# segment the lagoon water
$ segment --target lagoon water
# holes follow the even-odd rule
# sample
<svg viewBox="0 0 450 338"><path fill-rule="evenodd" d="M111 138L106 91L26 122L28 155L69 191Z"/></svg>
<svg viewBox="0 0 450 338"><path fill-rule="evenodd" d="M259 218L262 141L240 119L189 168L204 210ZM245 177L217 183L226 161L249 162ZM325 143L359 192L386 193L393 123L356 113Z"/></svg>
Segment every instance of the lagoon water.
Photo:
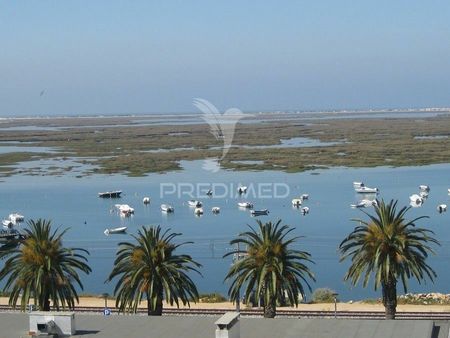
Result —
<svg viewBox="0 0 450 338"><path fill-rule="evenodd" d="M225 294L228 286L223 279L231 263L231 258L222 259L223 255L231 250L229 241L239 233L246 230L246 224L255 225L257 221L247 212L236 207L239 200L248 200L254 203L256 209L268 208L271 214L257 218L263 221L275 221L279 219L295 228L294 234L304 236L295 247L311 252L315 264L310 266L318 279L311 288L329 287L337 291L343 300L379 297L380 291L374 292L372 283L368 288L352 287L342 280L349 262L339 263L338 245L356 224L350 220L366 216L359 210L349 207L359 199L352 186L352 181L363 181L369 186L378 187L381 191L379 198L399 200L401 206L409 204L409 195L418 192L419 183L431 186L430 196L422 207L411 209L408 216L412 218L423 215L431 216L428 220L420 220L418 225L433 230L443 246L436 248L437 254L428 261L439 275L434 284L430 282L420 285L411 279L408 292L427 292L434 291L450 293L450 273L448 269L450 261L450 212L438 214L435 207L441 203L450 204L450 197L448 193L450 164L418 167L390 168L386 167L363 169L336 168L291 174L273 171L257 172L240 172L220 170L214 173L202 169L202 161L182 162L184 171L148 175L140 178L131 178L120 175L96 175L79 178L68 173L61 176L15 176L3 179L0 183L0 217L16 211L25 215L26 219L46 218L62 228L71 227L65 238L65 246L82 247L90 251L89 263L94 271L88 276L83 276L84 292L94 294L113 291L114 283L108 284L103 283L111 270L117 246L120 241L132 240L130 234L135 234L142 225L159 225L184 234L178 240L195 242L179 249L190 254L203 265L201 270L203 277L193 275L201 293L217 291ZM172 184L186 192L188 184L206 184L213 184L230 189L225 197L202 198L205 214L197 218L186 203L191 197L186 194L181 196L177 193L160 196L162 186L166 191L171 191ZM265 196L276 186L282 189L276 192L282 194L288 189L288 196L280 198L261 198L252 193L245 197L233 196L239 183L253 187L264 182ZM310 208L310 214L305 216L291 206L291 199L307 192L311 196L304 204ZM115 203L128 204L135 208L135 215L124 219L112 210ZM98 191L123 190L122 199L102 199L97 196ZM128 226L128 234L105 236L103 232L107 227ZM175 208L175 213L167 215L160 211L160 203L171 203ZM222 209L220 215L212 215L211 206L218 206ZM151 196L151 203L147 206L142 203L143 196Z"/></svg>

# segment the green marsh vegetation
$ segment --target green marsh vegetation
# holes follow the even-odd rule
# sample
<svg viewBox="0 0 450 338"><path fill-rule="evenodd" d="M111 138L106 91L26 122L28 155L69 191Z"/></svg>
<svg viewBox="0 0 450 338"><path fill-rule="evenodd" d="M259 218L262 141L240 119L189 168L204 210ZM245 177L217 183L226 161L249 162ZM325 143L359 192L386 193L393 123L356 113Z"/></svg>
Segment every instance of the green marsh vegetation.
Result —
<svg viewBox="0 0 450 338"><path fill-rule="evenodd" d="M221 163L222 167L232 170L280 170L288 172L295 172L339 166L353 167L408 166L448 163L450 156L450 136L448 131L450 116L443 115L435 117L416 119L397 118L381 119L330 119L301 121L297 119L256 123L249 121L237 125L233 146ZM22 120L9 120L5 126L14 127L29 125L45 128L54 128L49 130L3 130L0 134L0 145L28 146L39 147L51 147L57 149L57 153L16 152L0 154L0 175L4 176L19 172L12 167L19 163L40 159L59 158L62 166L65 159L71 159L81 164L90 164L95 167L86 170L85 175L94 173L111 174L120 173L131 176L142 176L154 172L164 172L181 169L179 162L183 160L199 160L207 158L219 158L222 154L223 141L215 139L206 124L174 125L140 125L135 123L131 117L99 118L78 118ZM291 148L271 148L276 145L281 145L280 139L287 139L303 137L323 142L335 142L335 145ZM272 146L269 148L238 148L244 146ZM237 163L244 160L259 161L253 164ZM21 174L31 173L31 169L22 169ZM66 167L57 172L67 171ZM1 143L7 141L15 144ZM416 139L425 136L430 138Z"/></svg>

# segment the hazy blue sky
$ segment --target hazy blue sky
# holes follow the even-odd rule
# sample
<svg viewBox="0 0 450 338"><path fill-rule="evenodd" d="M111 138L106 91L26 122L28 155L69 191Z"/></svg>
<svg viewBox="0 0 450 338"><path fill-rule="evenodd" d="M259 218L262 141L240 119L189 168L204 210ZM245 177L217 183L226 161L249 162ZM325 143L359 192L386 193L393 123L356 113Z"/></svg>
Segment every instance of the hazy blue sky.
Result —
<svg viewBox="0 0 450 338"><path fill-rule="evenodd" d="M114 114L193 111L192 99L198 97L208 99L222 109L236 107L246 110L262 110L432 106L450 106L450 1L427 1L419 0L397 1L314 0L304 1L142 1L34 0L12 1L0 0L0 116L50 114Z"/></svg>

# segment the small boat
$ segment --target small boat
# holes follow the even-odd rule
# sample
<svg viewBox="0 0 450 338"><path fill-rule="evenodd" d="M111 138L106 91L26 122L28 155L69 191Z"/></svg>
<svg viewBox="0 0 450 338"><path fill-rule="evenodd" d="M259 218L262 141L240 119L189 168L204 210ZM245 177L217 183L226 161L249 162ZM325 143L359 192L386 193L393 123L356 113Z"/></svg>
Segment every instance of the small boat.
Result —
<svg viewBox="0 0 450 338"><path fill-rule="evenodd" d="M6 243L11 240L19 239L24 238L24 236L20 234L17 230L13 229L9 229L5 230L1 229L3 230L0 230L0 243Z"/></svg>
<svg viewBox="0 0 450 338"><path fill-rule="evenodd" d="M199 207L196 207L194 210L194 214L198 216L198 215L202 215L204 213L203 208Z"/></svg>
<svg viewBox="0 0 450 338"><path fill-rule="evenodd" d="M122 192L122 191L117 190L119 191L115 191L103 192L98 193L98 196L102 198L119 198Z"/></svg>
<svg viewBox="0 0 450 338"><path fill-rule="evenodd" d="M250 209L253 208L253 204L249 202L239 202L238 205L241 208L246 208Z"/></svg>
<svg viewBox="0 0 450 338"><path fill-rule="evenodd" d="M248 188L246 187L248 186L239 186L237 190L239 194L243 194L246 193Z"/></svg>
<svg viewBox="0 0 450 338"><path fill-rule="evenodd" d="M310 210L309 207L304 207L300 209L302 210L301 211L302 215L310 214L309 213Z"/></svg>
<svg viewBox="0 0 450 338"><path fill-rule="evenodd" d="M161 211L168 213L170 213L174 212L174 208L171 205L167 204L161 204Z"/></svg>
<svg viewBox="0 0 450 338"><path fill-rule="evenodd" d="M365 208L378 205L377 204L377 201L375 200L362 199L361 201L356 204L351 204L350 206L353 208Z"/></svg>
<svg viewBox="0 0 450 338"><path fill-rule="evenodd" d="M259 210L251 210L251 215L253 216L257 216L268 215L269 213L268 209L263 209Z"/></svg>
<svg viewBox="0 0 450 338"><path fill-rule="evenodd" d="M216 214L220 213L220 207L214 207L211 209L212 213Z"/></svg>
<svg viewBox="0 0 450 338"><path fill-rule="evenodd" d="M430 192L428 191L430 191L430 187L427 185L419 185L419 189L422 191Z"/></svg>
<svg viewBox="0 0 450 338"><path fill-rule="evenodd" d="M213 194L212 190L210 188L206 194L208 196L212 196Z"/></svg>
<svg viewBox="0 0 450 338"><path fill-rule="evenodd" d="M150 202L150 198L148 197L144 197L143 200L144 205L145 204L149 204Z"/></svg>
<svg viewBox="0 0 450 338"><path fill-rule="evenodd" d="M128 228L124 226L124 227L113 228L105 229L104 234L106 235L122 233L125 233L127 229Z"/></svg>
<svg viewBox="0 0 450 338"><path fill-rule="evenodd" d="M441 204L437 206L437 209L439 213L446 212L447 210L447 205L445 204Z"/></svg>
<svg viewBox="0 0 450 338"><path fill-rule="evenodd" d="M355 188L359 188L364 186L364 184L365 183L361 182L354 181L353 183L353 187Z"/></svg>
<svg viewBox="0 0 450 338"><path fill-rule="evenodd" d="M414 194L409 197L411 203L414 203L418 205L423 203L423 199L420 195L416 194Z"/></svg>
<svg viewBox="0 0 450 338"><path fill-rule="evenodd" d="M4 219L3 221L2 219L2 224L5 229L12 229L14 225L14 223L9 219Z"/></svg>
<svg viewBox="0 0 450 338"><path fill-rule="evenodd" d="M129 215L134 214L134 208L131 207L127 204L116 204L115 206L119 211L120 214L126 216L131 216Z"/></svg>
<svg viewBox="0 0 450 338"><path fill-rule="evenodd" d="M448 190L448 194L450 194L450 187Z"/></svg>
<svg viewBox="0 0 450 338"><path fill-rule="evenodd" d="M24 221L24 216L20 214L16 213L13 213L9 215L9 220L14 224L19 223Z"/></svg>
<svg viewBox="0 0 450 338"><path fill-rule="evenodd" d="M196 207L198 208L202 206L202 203L200 201L194 200L189 200L188 203L189 206L192 207Z"/></svg>
<svg viewBox="0 0 450 338"><path fill-rule="evenodd" d="M369 193L373 194L373 193L377 194L379 192L378 188L371 188L364 186L360 186L362 187L355 188L355 192L359 193L363 193L367 194Z"/></svg>
<svg viewBox="0 0 450 338"><path fill-rule="evenodd" d="M309 194L302 194L300 197L300 199L304 201L304 200L308 200L309 198Z"/></svg>
<svg viewBox="0 0 450 338"><path fill-rule="evenodd" d="M356 204L350 204L350 207L353 208L365 208L366 206L367 205L363 202L361 201Z"/></svg>
<svg viewBox="0 0 450 338"><path fill-rule="evenodd" d="M428 198L429 194L429 192L427 191L420 191L419 194L419 196L423 198L424 199Z"/></svg>
<svg viewBox="0 0 450 338"><path fill-rule="evenodd" d="M302 203L302 199L300 198L296 198L292 199L292 205L295 207L299 207Z"/></svg>

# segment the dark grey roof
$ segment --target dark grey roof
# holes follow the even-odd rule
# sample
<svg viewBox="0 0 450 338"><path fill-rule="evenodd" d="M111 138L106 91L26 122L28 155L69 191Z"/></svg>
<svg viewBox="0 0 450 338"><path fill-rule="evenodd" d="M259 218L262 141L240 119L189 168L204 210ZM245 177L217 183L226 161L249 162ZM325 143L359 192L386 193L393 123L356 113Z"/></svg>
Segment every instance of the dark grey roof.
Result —
<svg viewBox="0 0 450 338"><path fill-rule="evenodd" d="M284 318L274 319L252 318L240 318L241 338L259 338L263 337L290 338L298 337L305 338L350 338L354 337L363 338L389 337L402 338L433 338L448 337L448 322L438 322L439 326L433 330L433 321L427 320L397 320L393 321L377 320L329 319L300 319ZM125 338L215 338L215 323L220 317L172 316L152 317L133 315L114 315L107 317L99 315L76 314L76 323L77 333L74 337L87 338L112 338L116 337ZM15 338L24 337L28 331L28 315L23 313L0 313L0 338Z"/></svg>

